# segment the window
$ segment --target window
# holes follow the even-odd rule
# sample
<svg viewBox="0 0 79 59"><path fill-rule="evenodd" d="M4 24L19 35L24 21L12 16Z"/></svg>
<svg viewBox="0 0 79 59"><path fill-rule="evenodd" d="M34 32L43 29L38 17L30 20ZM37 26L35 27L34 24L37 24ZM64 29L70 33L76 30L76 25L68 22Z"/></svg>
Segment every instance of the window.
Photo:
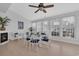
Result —
<svg viewBox="0 0 79 59"><path fill-rule="evenodd" d="M37 32L42 32L42 26L41 22L37 22Z"/></svg>
<svg viewBox="0 0 79 59"><path fill-rule="evenodd" d="M32 27L36 32L36 28L37 24L36 23L32 23Z"/></svg>
<svg viewBox="0 0 79 59"><path fill-rule="evenodd" d="M53 25L51 26L53 26L51 30L52 37L53 36L59 36L60 34L60 22L58 21L53 21Z"/></svg>
<svg viewBox="0 0 79 59"><path fill-rule="evenodd" d="M18 21L18 29L24 29L24 22L20 21Z"/></svg>
<svg viewBox="0 0 79 59"><path fill-rule="evenodd" d="M43 32L47 34L49 31L48 21L43 21Z"/></svg>
<svg viewBox="0 0 79 59"><path fill-rule="evenodd" d="M66 17L62 19L63 23L63 36L66 37L74 37L74 26L75 20L74 16L70 16L72 17Z"/></svg>

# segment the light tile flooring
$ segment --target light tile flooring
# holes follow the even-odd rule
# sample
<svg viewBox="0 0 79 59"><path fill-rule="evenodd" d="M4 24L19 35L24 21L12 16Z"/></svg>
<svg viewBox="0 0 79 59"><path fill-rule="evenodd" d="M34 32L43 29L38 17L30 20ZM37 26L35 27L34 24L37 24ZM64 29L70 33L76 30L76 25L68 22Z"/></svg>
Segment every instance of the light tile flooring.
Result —
<svg viewBox="0 0 79 59"><path fill-rule="evenodd" d="M40 47L34 46L30 47L32 46L27 47L24 43L24 40L14 40L16 41L11 41L4 45L1 45L0 48L0 56L75 56L79 55L79 46L77 45L66 43L62 42L54 41L51 42L51 46L50 47L43 45Z"/></svg>

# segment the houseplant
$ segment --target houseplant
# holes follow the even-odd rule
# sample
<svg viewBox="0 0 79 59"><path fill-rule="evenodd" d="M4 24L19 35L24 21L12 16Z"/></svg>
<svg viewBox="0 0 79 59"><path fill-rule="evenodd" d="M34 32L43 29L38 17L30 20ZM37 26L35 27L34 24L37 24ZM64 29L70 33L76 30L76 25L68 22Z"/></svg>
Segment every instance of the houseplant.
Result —
<svg viewBox="0 0 79 59"><path fill-rule="evenodd" d="M0 17L0 30L2 31L6 29L5 27L10 20L7 16L6 17L2 18L4 17Z"/></svg>

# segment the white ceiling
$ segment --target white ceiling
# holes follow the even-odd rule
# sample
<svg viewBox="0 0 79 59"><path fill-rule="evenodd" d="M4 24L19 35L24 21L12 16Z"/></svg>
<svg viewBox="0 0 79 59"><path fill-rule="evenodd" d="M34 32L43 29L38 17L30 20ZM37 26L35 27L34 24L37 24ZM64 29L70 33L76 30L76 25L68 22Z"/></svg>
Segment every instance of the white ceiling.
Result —
<svg viewBox="0 0 79 59"><path fill-rule="evenodd" d="M32 21L35 20L42 18L47 17L53 16L61 14L75 11L79 10L79 3L54 3L55 6L52 8L45 9L47 10L47 13L46 14L40 11L38 13L34 13L35 10L36 12L37 8L32 8L27 6L31 4L32 6L32 4L35 5L39 5L35 3L12 3L14 4L8 4L6 5L4 4L5 7L3 8L2 4L0 4L0 8L1 6L0 11L6 11L7 10L6 7L7 9L9 5L12 5L10 6L8 12L10 10L15 12L19 14L27 19ZM44 4L47 5L49 4Z"/></svg>
<svg viewBox="0 0 79 59"><path fill-rule="evenodd" d="M11 4L9 3L0 3L0 11L4 13L7 11Z"/></svg>

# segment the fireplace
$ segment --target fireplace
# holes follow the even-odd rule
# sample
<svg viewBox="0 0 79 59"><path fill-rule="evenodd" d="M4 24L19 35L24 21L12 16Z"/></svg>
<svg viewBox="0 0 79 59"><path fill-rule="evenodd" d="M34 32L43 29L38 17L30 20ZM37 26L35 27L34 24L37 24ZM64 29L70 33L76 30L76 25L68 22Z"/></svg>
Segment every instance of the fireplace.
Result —
<svg viewBox="0 0 79 59"><path fill-rule="evenodd" d="M0 43L4 43L4 42L8 41L8 33L6 32L4 33L0 33Z"/></svg>

